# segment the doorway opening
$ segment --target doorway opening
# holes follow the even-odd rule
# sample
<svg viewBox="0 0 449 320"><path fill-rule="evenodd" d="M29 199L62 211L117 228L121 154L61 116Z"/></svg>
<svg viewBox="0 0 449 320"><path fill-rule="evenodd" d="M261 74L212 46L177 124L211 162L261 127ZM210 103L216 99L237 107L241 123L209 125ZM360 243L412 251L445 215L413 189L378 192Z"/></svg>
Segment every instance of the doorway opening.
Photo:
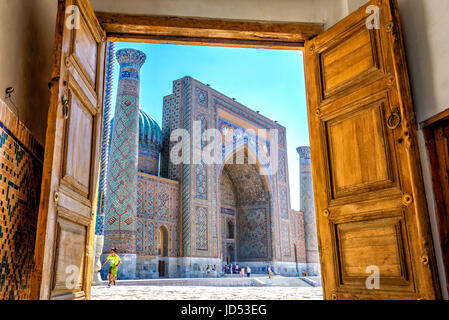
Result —
<svg viewBox="0 0 449 320"><path fill-rule="evenodd" d="M222 241L223 245L223 252L226 252L226 247L236 248L237 256L232 262L241 266L249 266L254 274L261 274L266 273L266 266L272 263L271 233L272 217L271 191L268 182L264 177L260 175L260 165L254 164L249 164L248 158L250 151L247 149L235 151L245 153L244 164L226 164L221 168L219 196L222 225L228 227L228 237L224 236ZM237 237L233 235L234 225ZM234 154L230 156L231 160L236 155Z"/></svg>
<svg viewBox="0 0 449 320"><path fill-rule="evenodd" d="M166 227L165 226L161 226L158 231L157 236L157 242L158 246L157 250L159 258L160 257L167 257L168 255L168 242L169 244L168 237L168 231Z"/></svg>
<svg viewBox="0 0 449 320"><path fill-rule="evenodd" d="M235 251L234 246L233 244L229 244L225 253L226 253L226 261L228 265L235 262Z"/></svg>
<svg viewBox="0 0 449 320"><path fill-rule="evenodd" d="M414 116L396 0L377 2L380 28L367 24L372 17L368 12L370 2L325 32L320 25L163 17L136 17L95 14L87 1L82 1L82 27L66 30L64 22L67 2L59 0L54 64L45 161L35 254L35 276L32 280L32 298L90 298L91 252L94 237L91 213L95 212L97 176L102 117L105 39L144 41L274 48L304 48L307 71L308 113L314 153L315 191L320 240L327 299L373 298L434 299L440 296L420 167ZM169 158L172 142L191 149L181 155L196 157L203 145L182 142L183 135L164 145L164 132L148 115L139 111L140 71L147 57L141 50L128 48L116 52L120 67L118 104L120 111L114 119L112 142L118 143L110 151L113 177L128 176L108 189L116 202L105 211L109 215L100 221L105 227L106 244L117 246L124 261L125 272L139 277L157 274L156 231L161 224L166 225L170 235L169 255L177 260L176 273L191 277L215 271L221 262L221 231L218 216L218 169L203 162L176 164L161 160L160 177L154 174L159 155ZM181 128L190 130L197 121L201 133L209 128L221 128L223 134L251 124L254 128L275 129L280 134L273 144L265 134L236 135L232 143L253 145L266 156L286 149L288 137L279 117L288 102L279 98L271 107L277 114L259 113L253 104L214 83L212 87L188 75L175 81L171 93L164 98L165 128ZM292 237L291 224L287 224L292 197L286 189L289 170L280 152L281 168L272 187L272 222L273 271L289 273L295 263L286 241ZM372 266L377 267L388 285L377 291L367 287L366 276ZM80 281L74 290L65 286L67 266L75 266L80 272ZM254 72L243 73L243 67L254 65L255 59L236 68L229 68L226 62L219 65L243 74L228 81L235 84ZM256 69L264 74L238 86L240 90L259 79L266 80L270 64L258 63ZM140 180L135 176L140 158L153 165L141 167L146 179ZM274 93L277 80L258 94ZM137 136L142 140L142 153L136 144ZM64 254L68 250L74 254L69 257ZM304 213L303 225L308 222Z"/></svg>
<svg viewBox="0 0 449 320"><path fill-rule="evenodd" d="M447 280L449 277L449 110L438 115L422 124L425 139L429 158L431 166L431 171L436 208L437 219L441 244L443 262ZM449 287L449 280L446 286Z"/></svg>
<svg viewBox="0 0 449 320"><path fill-rule="evenodd" d="M139 142L137 146L137 199L129 203L136 206L136 216L125 219L115 214L108 202L114 202L116 192L102 195L98 216L104 216L104 253L115 240L115 236L131 219L136 222L135 253L123 251L122 255L131 255L136 263L134 277L138 279L150 279L154 277L185 278L219 277L249 269L253 277L265 277L269 267L280 277L295 279L292 288L299 284L320 286L316 224L305 227L304 222L315 223L310 162L310 150L308 146L308 128L302 51L152 44L146 43L115 42L108 45L108 87L110 98L105 114L106 147L109 166L102 169L104 174L99 186L107 185L106 190L116 190L128 184L130 174L122 175L123 181L117 180L117 171L128 169L120 160L123 155L124 135L128 138L131 126L123 125L129 120L130 108L134 107L139 120L137 128ZM209 164L202 158L203 152L211 143L201 137L199 146L194 145L194 136L190 140L190 150L201 153L201 161L182 166L174 164L171 158L174 145L173 134L176 129L186 128L185 117L190 117L193 121L187 125L192 133L196 122L202 135L213 128L222 139L211 149L222 158L221 162ZM301 193L306 193L309 202L302 201ZM286 107L274 110L276 103ZM272 65L261 70L260 65ZM301 211L301 205L311 206ZM119 242L127 243L129 236ZM263 75L268 78L264 81L259 81ZM187 266L183 262L187 257L189 262ZM313 216L305 220L304 214ZM301 121L294 121L292 115Z"/></svg>

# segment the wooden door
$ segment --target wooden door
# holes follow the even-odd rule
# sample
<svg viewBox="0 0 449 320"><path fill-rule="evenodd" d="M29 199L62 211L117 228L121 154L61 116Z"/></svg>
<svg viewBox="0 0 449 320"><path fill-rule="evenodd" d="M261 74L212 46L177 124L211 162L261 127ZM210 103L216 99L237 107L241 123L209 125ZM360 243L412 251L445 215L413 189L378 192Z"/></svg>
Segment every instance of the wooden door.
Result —
<svg viewBox="0 0 449 320"><path fill-rule="evenodd" d="M447 286L449 289L449 116L444 119L426 126L424 130L428 152L432 170L432 177L438 223L441 246L446 275ZM449 114L449 110L444 113Z"/></svg>
<svg viewBox="0 0 449 320"><path fill-rule="evenodd" d="M50 105L49 109L41 196L38 220L36 245L34 258L35 268L32 283L32 299L89 299L93 259L93 249L100 150L100 145L103 105L103 93L104 65L106 46L105 35L96 18L88 0L59 0L52 73Z"/></svg>
<svg viewBox="0 0 449 320"><path fill-rule="evenodd" d="M305 43L305 54L306 77L314 186L323 285L326 299L434 299L440 297L432 240L417 144L416 127L397 4L396 0L373 0L319 36ZM373 20L374 8L378 8L379 28L368 27ZM380 282L376 284L376 274Z"/></svg>

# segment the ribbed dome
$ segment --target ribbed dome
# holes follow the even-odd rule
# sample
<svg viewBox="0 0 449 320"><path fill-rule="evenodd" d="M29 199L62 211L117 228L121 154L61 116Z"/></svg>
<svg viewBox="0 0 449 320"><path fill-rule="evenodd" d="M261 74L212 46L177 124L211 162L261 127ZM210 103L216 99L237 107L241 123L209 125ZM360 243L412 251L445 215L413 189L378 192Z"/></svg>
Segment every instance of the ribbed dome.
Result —
<svg viewBox="0 0 449 320"><path fill-rule="evenodd" d="M142 110L139 110L139 141L141 145L143 143L149 145L153 144L157 150L161 151L163 138L162 137L162 131L160 127L155 120Z"/></svg>

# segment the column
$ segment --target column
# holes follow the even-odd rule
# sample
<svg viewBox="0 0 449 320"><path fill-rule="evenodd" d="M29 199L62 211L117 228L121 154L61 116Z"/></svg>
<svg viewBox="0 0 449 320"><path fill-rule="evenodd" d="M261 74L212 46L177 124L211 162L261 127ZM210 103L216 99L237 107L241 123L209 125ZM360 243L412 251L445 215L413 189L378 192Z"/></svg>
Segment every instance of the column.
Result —
<svg viewBox="0 0 449 320"><path fill-rule="evenodd" d="M135 273L136 235L136 224L137 216L136 212L137 196L138 145L139 114L140 70L146 59L145 53L131 49L123 49L118 51L116 55L120 66L119 80L116 107L112 132L107 181L107 200L105 206L105 238L104 253L107 254L112 247L117 248L123 264L119 275L121 279L132 279Z"/></svg>
<svg viewBox="0 0 449 320"><path fill-rule="evenodd" d="M305 245L307 265L307 270L310 275L320 275L320 264L318 247L317 230L315 211L313 188L311 160L310 147L301 147L296 150L300 156L300 209L304 214L304 227Z"/></svg>

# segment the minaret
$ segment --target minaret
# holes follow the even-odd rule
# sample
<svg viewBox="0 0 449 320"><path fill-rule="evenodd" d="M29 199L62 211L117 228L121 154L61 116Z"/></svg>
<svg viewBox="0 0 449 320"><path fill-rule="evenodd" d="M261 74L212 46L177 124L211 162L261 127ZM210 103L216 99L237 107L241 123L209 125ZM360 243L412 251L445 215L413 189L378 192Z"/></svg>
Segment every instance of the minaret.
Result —
<svg viewBox="0 0 449 320"><path fill-rule="evenodd" d="M317 229L315 211L313 188L312 172L310 147L301 147L296 150L300 156L300 209L304 214L304 231L306 252L307 268L308 273L312 275L320 275L320 265L318 248Z"/></svg>
<svg viewBox="0 0 449 320"><path fill-rule="evenodd" d="M105 206L105 243L103 252L107 254L111 248L116 247L118 251L127 261L121 273L133 276L132 267L135 263L136 243L136 219L138 152L140 76L140 70L146 59L146 55L142 52L131 49L122 49L117 52L116 56L120 65L118 89L111 143L107 180L107 198ZM131 270L123 270L125 266Z"/></svg>

